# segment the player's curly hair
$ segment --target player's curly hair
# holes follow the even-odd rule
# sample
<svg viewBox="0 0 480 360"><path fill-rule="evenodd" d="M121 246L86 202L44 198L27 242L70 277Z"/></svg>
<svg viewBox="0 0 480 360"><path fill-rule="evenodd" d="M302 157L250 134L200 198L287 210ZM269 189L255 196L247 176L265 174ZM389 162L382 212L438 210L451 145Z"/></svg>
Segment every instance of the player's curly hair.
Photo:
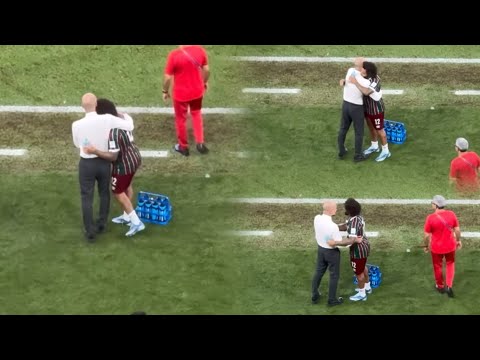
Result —
<svg viewBox="0 0 480 360"><path fill-rule="evenodd" d="M378 72L377 67L374 63L366 61L363 63L363 67L366 71L366 77L371 79L375 79L377 76Z"/></svg>
<svg viewBox="0 0 480 360"><path fill-rule="evenodd" d="M101 98L97 100L97 104L96 109L97 114L110 114L118 117L118 113L115 104L111 101L107 99Z"/></svg>
<svg viewBox="0 0 480 360"><path fill-rule="evenodd" d="M359 202L352 198L348 198L345 202L344 204L345 210L345 215L348 215L352 217L359 215L360 215L361 211L361 206Z"/></svg>

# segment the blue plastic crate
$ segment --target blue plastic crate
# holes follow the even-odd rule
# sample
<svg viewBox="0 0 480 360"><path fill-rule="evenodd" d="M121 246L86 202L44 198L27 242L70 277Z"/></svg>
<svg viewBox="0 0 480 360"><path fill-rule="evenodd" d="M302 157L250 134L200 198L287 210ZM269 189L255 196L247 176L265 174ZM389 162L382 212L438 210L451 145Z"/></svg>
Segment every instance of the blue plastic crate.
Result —
<svg viewBox="0 0 480 360"><path fill-rule="evenodd" d="M137 200L137 205L135 210L139 218L144 222L156 224L161 225L167 225L170 221L172 217L173 210L170 201L168 197L164 195L145 192L141 191L138 195Z"/></svg>
<svg viewBox="0 0 480 360"><path fill-rule="evenodd" d="M384 123L384 128L387 136L387 140L389 143L398 144L402 144L406 141L407 137L407 131L404 123L390 120L385 120Z"/></svg>
<svg viewBox="0 0 480 360"><path fill-rule="evenodd" d="M371 287L374 288L378 288L380 285L382 281L382 272L380 271L380 267L375 265L369 264L367 264L368 272L370 280ZM356 286L358 284L358 280L355 274L353 277L353 282Z"/></svg>

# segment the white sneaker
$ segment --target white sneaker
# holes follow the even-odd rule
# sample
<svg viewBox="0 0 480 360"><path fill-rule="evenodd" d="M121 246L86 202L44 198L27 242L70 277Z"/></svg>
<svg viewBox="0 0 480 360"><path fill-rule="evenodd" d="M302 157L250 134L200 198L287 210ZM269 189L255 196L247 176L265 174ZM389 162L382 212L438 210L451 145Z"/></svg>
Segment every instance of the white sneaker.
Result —
<svg viewBox="0 0 480 360"><path fill-rule="evenodd" d="M365 289L365 290L367 294L371 294L373 290L372 289L372 288L368 289ZM358 292L360 291L360 288L356 288L355 291Z"/></svg>
<svg viewBox="0 0 480 360"><path fill-rule="evenodd" d="M363 154L366 156L367 156L375 152L379 152L380 150L378 146L376 147L370 146L370 147L365 150L364 150Z"/></svg>
<svg viewBox="0 0 480 360"><path fill-rule="evenodd" d="M362 296L360 293L355 294L357 295L350 296L349 300L350 299L352 301L365 301L367 300L367 296L366 295Z"/></svg>
<svg viewBox="0 0 480 360"><path fill-rule="evenodd" d="M391 154L388 150L387 152L383 151L382 151L380 155L374 160L377 162L381 162L390 157L391 157Z"/></svg>
<svg viewBox="0 0 480 360"><path fill-rule="evenodd" d="M126 220L122 213L122 215L117 217L116 217L112 219L112 222L116 224L130 224L130 219Z"/></svg>
<svg viewBox="0 0 480 360"><path fill-rule="evenodd" d="M134 225L133 222L130 226L130 230L124 235L128 236L132 236L136 234L136 233L145 229L145 226L143 222L138 223L140 224Z"/></svg>

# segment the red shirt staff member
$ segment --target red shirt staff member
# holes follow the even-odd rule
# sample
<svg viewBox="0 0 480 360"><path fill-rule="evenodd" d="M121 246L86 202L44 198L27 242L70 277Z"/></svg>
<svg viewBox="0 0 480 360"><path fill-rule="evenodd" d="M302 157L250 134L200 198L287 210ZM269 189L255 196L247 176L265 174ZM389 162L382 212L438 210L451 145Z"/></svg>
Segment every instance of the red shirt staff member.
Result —
<svg viewBox="0 0 480 360"><path fill-rule="evenodd" d="M186 125L187 114L189 107L191 112L195 140L197 144L196 147L201 154L207 154L209 150L204 143L204 137L202 113L201 114L203 96L206 90L210 73L208 63L208 57L205 49L198 45L180 45L180 47L170 52L168 56L164 74L163 91L163 100L166 101L170 98L170 87L173 79L173 103L175 115L176 128L178 143L174 146L174 150L185 156L189 156L188 135Z"/></svg>
<svg viewBox="0 0 480 360"><path fill-rule="evenodd" d="M432 209L435 209L434 213L427 216L424 227L424 232L425 252L431 252L436 285L436 290L441 293L447 293L449 297L454 297L452 288L453 284L455 269L455 253L457 249L461 249L462 245L460 238L461 234L458 220L455 213L450 210L445 210L446 202L445 198L440 195L435 195L432 201ZM443 268L443 257L446 261L446 289L444 284L442 266Z"/></svg>
<svg viewBox="0 0 480 360"><path fill-rule="evenodd" d="M467 151L469 147L468 141L464 138L456 138L455 149L458 155L458 156L451 161L450 172L449 174L450 178L450 183L456 184L457 191L469 194L477 192L479 189L479 180L478 175L480 168L480 158L477 153L471 151Z"/></svg>

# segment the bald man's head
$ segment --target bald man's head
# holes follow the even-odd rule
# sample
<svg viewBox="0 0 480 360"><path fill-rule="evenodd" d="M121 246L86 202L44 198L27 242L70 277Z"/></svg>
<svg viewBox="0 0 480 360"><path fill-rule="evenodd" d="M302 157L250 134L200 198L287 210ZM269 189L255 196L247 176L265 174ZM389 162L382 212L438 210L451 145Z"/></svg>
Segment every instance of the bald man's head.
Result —
<svg viewBox="0 0 480 360"><path fill-rule="evenodd" d="M323 203L323 213L330 216L335 215L335 214L337 210L337 206L336 202L329 200L328 200Z"/></svg>
<svg viewBox="0 0 480 360"><path fill-rule="evenodd" d="M82 96L82 107L87 113L90 112L95 112L97 103L97 97L92 93L87 93Z"/></svg>
<svg viewBox="0 0 480 360"><path fill-rule="evenodd" d="M363 57L357 57L356 59L355 57L354 64L355 68L359 71L363 68L363 64L365 60Z"/></svg>

